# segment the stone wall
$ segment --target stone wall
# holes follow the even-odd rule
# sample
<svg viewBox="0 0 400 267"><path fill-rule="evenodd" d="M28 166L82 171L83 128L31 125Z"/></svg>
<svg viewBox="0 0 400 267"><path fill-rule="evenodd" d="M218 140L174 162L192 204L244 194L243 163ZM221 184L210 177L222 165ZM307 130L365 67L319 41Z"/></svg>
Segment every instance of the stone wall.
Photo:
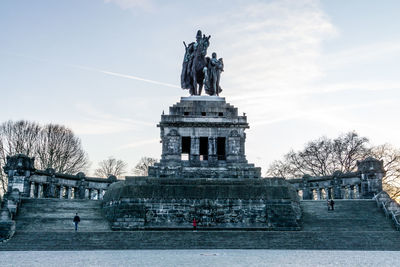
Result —
<svg viewBox="0 0 400 267"><path fill-rule="evenodd" d="M106 216L111 222L113 230L164 229L183 229L192 227L193 218L197 220L199 228L214 229L253 229L276 230L298 230L301 211L295 190L282 179L209 179L131 178L124 182L119 182L111 185L104 197L104 209Z"/></svg>

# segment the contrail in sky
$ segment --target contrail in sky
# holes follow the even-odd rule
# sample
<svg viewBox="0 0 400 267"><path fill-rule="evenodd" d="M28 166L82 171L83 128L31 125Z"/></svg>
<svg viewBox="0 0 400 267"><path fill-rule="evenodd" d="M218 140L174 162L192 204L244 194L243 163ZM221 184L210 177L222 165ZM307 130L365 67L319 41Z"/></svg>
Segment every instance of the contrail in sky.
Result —
<svg viewBox="0 0 400 267"><path fill-rule="evenodd" d="M123 78L141 81L154 84L170 87L176 88L180 88L179 86L172 84L157 81L143 78L131 75L123 74L109 71L92 68L88 67L70 64L60 64L62 65L81 69L86 70L98 72L105 74ZM25 55L16 53L8 53L0 52L0 53L22 57L27 58L33 60L40 61L53 64L59 64L61 63L56 63L49 60L44 59Z"/></svg>
<svg viewBox="0 0 400 267"><path fill-rule="evenodd" d="M76 65L69 65L80 69L99 72L101 73L114 76L119 77L136 80L154 84L161 85L169 87L177 88L181 88L179 86L167 83L157 81L146 79L139 77L131 75L123 74L114 72L87 67Z"/></svg>

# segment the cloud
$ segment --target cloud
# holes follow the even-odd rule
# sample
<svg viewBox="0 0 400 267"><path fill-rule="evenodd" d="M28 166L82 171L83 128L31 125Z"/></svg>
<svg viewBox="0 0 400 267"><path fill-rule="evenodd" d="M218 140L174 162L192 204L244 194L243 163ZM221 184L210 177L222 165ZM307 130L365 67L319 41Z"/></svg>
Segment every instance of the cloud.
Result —
<svg viewBox="0 0 400 267"><path fill-rule="evenodd" d="M344 66L348 66L349 64L371 62L369 61L379 60L386 57L391 57L394 55L398 55L400 51L400 42L377 42L373 43L367 44L360 46L354 47L324 56L322 59L326 68L338 68Z"/></svg>
<svg viewBox="0 0 400 267"><path fill-rule="evenodd" d="M261 95L284 91L304 86L311 82L323 77L323 72L319 62L322 42L337 35L337 30L329 20L322 10L317 1L275 1L271 2L260 2L242 6L235 11L228 9L226 13L217 18L212 18L210 23L219 25L219 29L214 35L225 44L220 49L219 57L228 54L230 58L225 58L225 71L222 75L222 85L227 85L234 95L245 95L249 93L255 93Z"/></svg>
<svg viewBox="0 0 400 267"><path fill-rule="evenodd" d="M136 141L128 144L123 145L119 147L120 150L134 148L146 145L153 144L158 144L160 140L158 137L157 139L153 139L143 140Z"/></svg>
<svg viewBox="0 0 400 267"><path fill-rule="evenodd" d="M152 1L150 0L104 0L104 4L105 2L107 4L112 3L116 5L125 10L130 9L141 9L145 10L150 11L154 9L154 5Z"/></svg>
<svg viewBox="0 0 400 267"><path fill-rule="evenodd" d="M395 102L392 100L381 100L379 101L373 101L366 103L360 103L344 105L333 105L328 107L318 108L314 108L312 107L302 111L292 114L287 114L284 116L267 120L259 120L252 123L253 126L260 125L264 125L276 123L289 120L298 119L304 119L317 121L329 124L334 126L346 124L355 126L353 124L349 124L346 117L335 116L340 114L340 112L354 109L367 108L372 107L389 105ZM329 113L329 120L327 120L327 116ZM334 116L337 119L333 120Z"/></svg>
<svg viewBox="0 0 400 267"><path fill-rule="evenodd" d="M306 101L305 97L316 92L320 92L320 86L312 85L325 76L324 69L321 65L322 46L323 42L338 35L338 31L321 8L319 1L300 0L294 1L240 2L244 5L233 5L224 13L204 19L202 17L202 22L206 21L204 28L216 28L212 38L209 53L217 51L218 57L224 57L225 69L221 76L221 85L223 89L229 90L230 99L234 104L239 103L241 108L257 121L261 118L269 118L273 120L288 116L302 109L302 101Z"/></svg>
<svg viewBox="0 0 400 267"><path fill-rule="evenodd" d="M152 122L143 121L126 118L118 116L98 110L92 104L88 103L77 103L75 106L78 111L81 115L78 120L71 121L66 123L78 134L87 135L110 134L129 131L133 131L139 128L154 127L154 123Z"/></svg>

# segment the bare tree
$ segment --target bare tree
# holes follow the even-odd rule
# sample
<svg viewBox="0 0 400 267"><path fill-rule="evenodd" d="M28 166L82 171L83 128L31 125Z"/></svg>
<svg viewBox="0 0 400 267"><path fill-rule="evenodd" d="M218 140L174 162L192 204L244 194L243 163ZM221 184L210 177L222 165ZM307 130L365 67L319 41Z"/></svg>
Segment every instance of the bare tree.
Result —
<svg viewBox="0 0 400 267"><path fill-rule="evenodd" d="M383 180L383 186L385 191L387 191L392 198L396 198L400 197L400 149L395 149L392 145L388 144L376 146L371 149L371 156L379 160L383 160L384 168L386 170L386 174Z"/></svg>
<svg viewBox="0 0 400 267"><path fill-rule="evenodd" d="M292 150L284 156L284 159L280 161L276 161L271 164L267 172L267 175L275 176L280 173L282 177L298 177L306 174L314 176L324 176L332 174L334 171L339 170L343 172L350 172L355 170L357 160L360 160L369 155L370 151L368 147L368 139L364 137L359 137L357 133L353 132L344 134L335 139L329 139L326 137L322 137L306 144L303 150L296 152Z"/></svg>
<svg viewBox="0 0 400 267"><path fill-rule="evenodd" d="M133 173L138 176L147 176L148 174L148 169L149 167L154 165L157 161L157 159L149 157L142 157L138 163L136 165L133 170Z"/></svg>
<svg viewBox="0 0 400 267"><path fill-rule="evenodd" d="M357 160L362 159L371 154L371 150L368 146L369 140L365 137L361 137L355 132L349 132L349 133L342 135L332 141L332 148L334 163L334 169L339 170L343 172L351 172L356 170L356 166Z"/></svg>
<svg viewBox="0 0 400 267"><path fill-rule="evenodd" d="M388 144L372 147L369 146L369 140L365 137L360 137L356 132L349 132L334 139L330 139L323 137L307 143L303 150L296 152L292 150L284 156L283 160L274 161L269 167L267 174L269 176L278 176L288 178L301 177L306 174L313 176L319 176L330 175L337 170L344 172L349 172L356 171L357 167L357 160L362 160L369 156L371 156L379 160L383 160L386 175L383 179L383 186L392 198L400 197L400 150Z"/></svg>
<svg viewBox="0 0 400 267"><path fill-rule="evenodd" d="M101 177L105 177L105 178L111 175L118 177L126 173L127 165L128 164L121 160L118 160L111 156L109 158L100 162L99 161L99 166L100 167L95 170L95 175Z"/></svg>
<svg viewBox="0 0 400 267"><path fill-rule="evenodd" d="M57 172L73 174L82 171L86 170L89 163L88 158L81 145L80 139L74 135L71 130L63 126L51 124L44 126L31 122L22 120L20 121L9 121L5 122L0 125L0 163L2 168L6 163L6 155L24 154L36 158L35 163L35 167L39 169L54 168ZM0 171L0 196L6 189L7 179L2 169Z"/></svg>
<svg viewBox="0 0 400 267"><path fill-rule="evenodd" d="M52 168L57 172L62 173L72 173L74 174L85 169L88 164L88 159L87 155L82 148L80 139L74 135L72 131L64 126L53 124L49 124L42 128L40 132L37 146L35 151L37 167L41 169Z"/></svg>

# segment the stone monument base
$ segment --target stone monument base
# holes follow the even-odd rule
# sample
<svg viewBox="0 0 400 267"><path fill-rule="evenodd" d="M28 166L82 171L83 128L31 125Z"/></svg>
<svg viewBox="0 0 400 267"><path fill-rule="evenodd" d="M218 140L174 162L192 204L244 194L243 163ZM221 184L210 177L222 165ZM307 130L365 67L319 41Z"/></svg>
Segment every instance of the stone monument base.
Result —
<svg viewBox="0 0 400 267"><path fill-rule="evenodd" d="M104 210L113 230L174 229L191 229L193 220L196 219L199 228L213 229L300 230L299 221L301 213L298 197L294 189L283 179L276 178L272 179L216 179L194 178L187 179L132 177L127 177L127 180L112 184L104 196Z"/></svg>
<svg viewBox="0 0 400 267"><path fill-rule="evenodd" d="M157 163L149 168L149 174L155 177L159 177L164 178L164 177L175 178L179 177L192 178L255 178L259 178L261 175L261 170L259 167L255 167L254 164L243 163L243 164L238 163L234 164L226 164L215 167L187 166L183 163L181 165L175 166L171 165L169 166Z"/></svg>

